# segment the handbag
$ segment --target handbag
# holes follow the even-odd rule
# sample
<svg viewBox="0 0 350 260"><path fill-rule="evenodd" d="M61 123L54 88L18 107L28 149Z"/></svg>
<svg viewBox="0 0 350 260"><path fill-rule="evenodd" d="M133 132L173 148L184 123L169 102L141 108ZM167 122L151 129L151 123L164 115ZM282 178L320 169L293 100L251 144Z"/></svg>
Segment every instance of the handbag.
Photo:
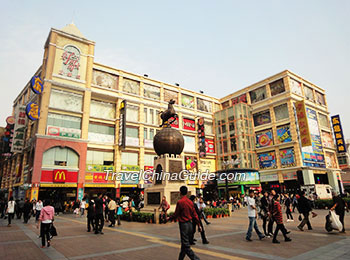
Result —
<svg viewBox="0 0 350 260"><path fill-rule="evenodd" d="M118 207L117 213L117 217L119 215L122 215L122 211L121 207Z"/></svg>
<svg viewBox="0 0 350 260"><path fill-rule="evenodd" d="M50 227L49 233L50 233L52 237L55 236L57 236L57 231L54 225L52 224Z"/></svg>

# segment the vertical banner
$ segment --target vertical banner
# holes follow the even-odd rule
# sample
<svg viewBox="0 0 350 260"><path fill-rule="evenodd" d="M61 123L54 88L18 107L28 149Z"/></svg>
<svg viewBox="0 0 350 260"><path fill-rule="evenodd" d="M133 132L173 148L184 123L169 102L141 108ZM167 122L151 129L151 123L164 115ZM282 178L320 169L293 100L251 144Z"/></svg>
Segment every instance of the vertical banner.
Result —
<svg viewBox="0 0 350 260"><path fill-rule="evenodd" d="M84 189L82 188L78 188L78 200L82 201L84 194Z"/></svg>
<svg viewBox="0 0 350 260"><path fill-rule="evenodd" d="M296 112L297 116L299 129L300 133L301 145L302 147L311 146L312 144L311 139L306 111L305 104L303 100L295 103Z"/></svg>
<svg viewBox="0 0 350 260"><path fill-rule="evenodd" d="M198 141L199 157L202 158L206 157L206 149L205 136L204 119L203 117L202 117L198 119Z"/></svg>
<svg viewBox="0 0 350 260"><path fill-rule="evenodd" d="M118 145L122 147L123 148L125 148L126 132L126 111L127 101L125 100L123 100L120 105L120 109L119 126L119 140Z"/></svg>
<svg viewBox="0 0 350 260"><path fill-rule="evenodd" d="M22 152L22 151L24 147L25 134L25 130L27 122L26 113L25 107L19 106L18 104L15 109L15 119L14 132L12 142L11 152Z"/></svg>
<svg viewBox="0 0 350 260"><path fill-rule="evenodd" d="M331 117L333 130L336 142L336 145L338 153L344 153L347 151L343 133L342 126L340 120L340 116L338 115L336 115Z"/></svg>
<svg viewBox="0 0 350 260"><path fill-rule="evenodd" d="M37 201L38 199L39 187L32 187L31 192L30 201L35 200Z"/></svg>

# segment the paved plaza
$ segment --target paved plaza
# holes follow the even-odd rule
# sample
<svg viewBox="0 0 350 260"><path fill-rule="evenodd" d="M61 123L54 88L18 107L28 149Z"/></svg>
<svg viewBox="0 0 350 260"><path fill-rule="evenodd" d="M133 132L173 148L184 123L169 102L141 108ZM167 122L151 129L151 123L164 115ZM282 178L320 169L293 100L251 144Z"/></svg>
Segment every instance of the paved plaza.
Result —
<svg viewBox="0 0 350 260"><path fill-rule="evenodd" d="M177 259L180 246L178 223L158 224L148 224L123 221L120 227L109 228L105 226L103 235L97 235L86 232L86 218L69 215L56 216L55 224L59 235L53 239L51 247L41 249L36 226L32 217L29 224L24 224L18 220L14 220L11 227L7 227L7 220L0 220L0 259L4 260L21 259L50 259L54 260L63 259L92 259L96 260L109 259L149 259L153 260L170 259ZM301 232L296 228L297 222L285 222L287 229L291 231L292 242L286 243L280 238L281 244L273 244L269 238L259 241L255 233L253 236L253 242L246 242L245 237L248 221L246 208L234 212L232 217L217 219L211 219L211 225L205 226L210 245L201 245L200 235L196 232L197 245L192 247L200 259L294 259L298 260L307 259L350 259L350 233L341 234L337 232L327 233L324 229L326 210L317 210L318 216L312 220L313 230ZM345 220L347 229L350 229L350 214L347 213ZM259 220L259 228L261 225L261 220ZM294 214L295 220L298 215Z"/></svg>

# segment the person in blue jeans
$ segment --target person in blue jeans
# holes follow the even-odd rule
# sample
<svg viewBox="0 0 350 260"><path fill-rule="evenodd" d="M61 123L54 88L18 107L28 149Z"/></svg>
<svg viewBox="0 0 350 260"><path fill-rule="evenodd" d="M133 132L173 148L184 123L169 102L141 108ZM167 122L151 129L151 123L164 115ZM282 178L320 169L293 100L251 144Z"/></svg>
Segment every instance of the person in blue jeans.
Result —
<svg viewBox="0 0 350 260"><path fill-rule="evenodd" d="M249 221L249 225L248 230L246 236L246 240L250 242L253 240L251 239L253 226L260 240L264 238L265 237L260 231L257 224L256 219L256 208L255 203L254 192L252 191L250 191L249 196L247 200L248 214Z"/></svg>

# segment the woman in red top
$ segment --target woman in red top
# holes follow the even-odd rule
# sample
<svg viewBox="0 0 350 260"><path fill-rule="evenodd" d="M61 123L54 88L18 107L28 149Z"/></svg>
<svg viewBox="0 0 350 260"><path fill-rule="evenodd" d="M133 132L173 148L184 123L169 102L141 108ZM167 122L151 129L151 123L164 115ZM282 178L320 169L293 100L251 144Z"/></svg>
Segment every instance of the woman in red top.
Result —
<svg viewBox="0 0 350 260"><path fill-rule="evenodd" d="M277 226L274 233L273 240L272 242L275 243L281 243L277 240L277 236L280 229L285 239L285 242L288 242L292 240L288 237L287 236L287 231L283 223L283 217L280 202L280 197L279 195L275 195L274 198L273 213L273 217L276 222Z"/></svg>

